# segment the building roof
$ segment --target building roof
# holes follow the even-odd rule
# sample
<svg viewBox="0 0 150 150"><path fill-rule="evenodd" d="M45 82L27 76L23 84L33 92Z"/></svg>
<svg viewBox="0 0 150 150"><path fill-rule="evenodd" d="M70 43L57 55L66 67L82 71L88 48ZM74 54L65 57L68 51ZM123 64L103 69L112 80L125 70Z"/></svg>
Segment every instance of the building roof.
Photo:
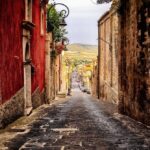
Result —
<svg viewBox="0 0 150 150"><path fill-rule="evenodd" d="M100 18L98 21L99 24L108 14L109 16L110 11L106 11Z"/></svg>

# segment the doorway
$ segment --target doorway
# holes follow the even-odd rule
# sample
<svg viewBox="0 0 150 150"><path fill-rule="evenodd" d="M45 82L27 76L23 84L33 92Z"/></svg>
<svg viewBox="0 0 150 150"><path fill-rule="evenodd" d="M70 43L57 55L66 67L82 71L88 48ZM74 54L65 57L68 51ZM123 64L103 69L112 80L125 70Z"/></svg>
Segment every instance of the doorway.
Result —
<svg viewBox="0 0 150 150"><path fill-rule="evenodd" d="M24 115L27 115L31 113L32 109L31 91L31 61L30 46L30 31L23 29L23 54L24 70Z"/></svg>

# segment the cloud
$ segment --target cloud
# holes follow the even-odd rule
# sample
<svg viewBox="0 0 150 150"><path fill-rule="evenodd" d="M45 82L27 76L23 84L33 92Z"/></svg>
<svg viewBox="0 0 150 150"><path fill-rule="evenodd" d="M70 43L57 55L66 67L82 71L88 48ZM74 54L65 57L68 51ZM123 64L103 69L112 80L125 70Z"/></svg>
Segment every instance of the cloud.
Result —
<svg viewBox="0 0 150 150"><path fill-rule="evenodd" d="M68 32L68 36L69 38L71 43L80 43L93 44L97 44L97 39L98 35L97 34L98 30L97 26L97 22L100 17L101 16L110 8L110 4L95 5L90 1L92 0L55 0L56 3L59 2L66 4L69 8L70 10L70 14L66 20L68 26L66 27L69 33Z"/></svg>

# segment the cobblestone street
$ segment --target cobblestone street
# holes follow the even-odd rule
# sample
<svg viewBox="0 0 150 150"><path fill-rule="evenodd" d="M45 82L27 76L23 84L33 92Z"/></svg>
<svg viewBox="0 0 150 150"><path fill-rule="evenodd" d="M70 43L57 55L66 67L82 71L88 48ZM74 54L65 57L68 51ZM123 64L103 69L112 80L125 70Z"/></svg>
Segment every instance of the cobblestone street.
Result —
<svg viewBox="0 0 150 150"><path fill-rule="evenodd" d="M1 58L0 69L0 150L150 150L150 0L63 0L0 0L0 54Z"/></svg>
<svg viewBox="0 0 150 150"><path fill-rule="evenodd" d="M45 108L39 116L31 123L25 129L21 128L15 128L11 127L7 132L17 133L17 135L11 139L4 142L5 148L3 149L16 150L53 150L104 150L108 149L113 150L117 149L142 150L150 150L150 130L143 125L134 121L127 117L118 114L115 106L114 105L98 101L99 100L93 99L90 95L80 92L77 88L72 92L72 96L68 100L52 106ZM5 136L5 134L1 133L0 137Z"/></svg>

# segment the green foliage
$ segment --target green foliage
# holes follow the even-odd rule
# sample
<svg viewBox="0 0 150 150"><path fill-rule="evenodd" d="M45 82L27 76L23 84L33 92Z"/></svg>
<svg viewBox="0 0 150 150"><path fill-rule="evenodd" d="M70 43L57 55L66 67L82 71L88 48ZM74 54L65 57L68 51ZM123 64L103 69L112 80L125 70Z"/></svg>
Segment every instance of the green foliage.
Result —
<svg viewBox="0 0 150 150"><path fill-rule="evenodd" d="M51 6L53 5L48 5L49 9L48 10L50 9L51 10L47 12L48 23L49 21L53 29L52 31L54 40L56 41L60 41L64 36L64 35L68 34L67 33L66 29L62 28L60 28L61 17L59 13L59 12L56 11L55 7Z"/></svg>
<svg viewBox="0 0 150 150"><path fill-rule="evenodd" d="M55 41L60 41L64 36L65 35L69 32L65 31L67 30L63 28L56 28L58 29L54 30L54 33Z"/></svg>
<svg viewBox="0 0 150 150"><path fill-rule="evenodd" d="M81 59L73 58L72 61L74 67L77 67L79 65L83 65L88 64L93 62L90 60L85 59Z"/></svg>
<svg viewBox="0 0 150 150"><path fill-rule="evenodd" d="M54 28L54 29L59 28L59 22L60 24L59 15L55 8L51 5L47 6L49 7L48 10L50 9L51 10L47 12L48 14L47 13L48 19L48 21L50 21Z"/></svg>
<svg viewBox="0 0 150 150"><path fill-rule="evenodd" d="M67 47L69 50L70 51L65 51L64 54L63 58L64 64L65 66L66 64L66 59L68 63L69 61L69 64L72 68L73 71L76 67L77 68L88 65L89 64L93 64L93 61L97 59L97 50L98 52L97 46L86 45L76 44L72 44L67 46Z"/></svg>

